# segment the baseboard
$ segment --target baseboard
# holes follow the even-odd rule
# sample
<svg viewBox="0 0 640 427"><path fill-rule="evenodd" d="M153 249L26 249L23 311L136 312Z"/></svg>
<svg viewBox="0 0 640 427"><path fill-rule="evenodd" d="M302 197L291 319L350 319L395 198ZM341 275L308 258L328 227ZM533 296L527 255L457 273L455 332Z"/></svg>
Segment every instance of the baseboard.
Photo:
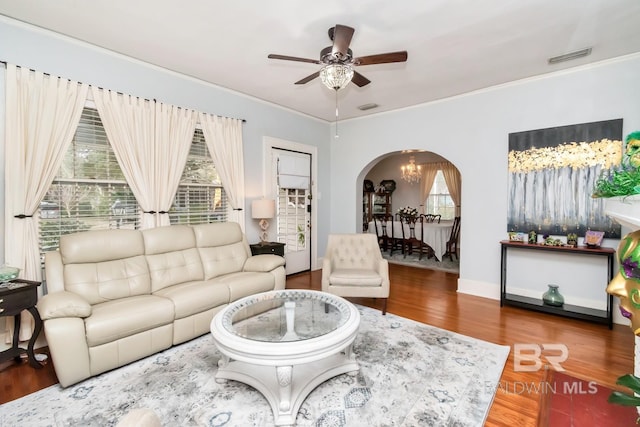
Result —
<svg viewBox="0 0 640 427"><path fill-rule="evenodd" d="M500 289L499 285L494 284L486 282L477 281L466 279L458 278L458 287L457 292L491 299L496 300L500 300Z"/></svg>

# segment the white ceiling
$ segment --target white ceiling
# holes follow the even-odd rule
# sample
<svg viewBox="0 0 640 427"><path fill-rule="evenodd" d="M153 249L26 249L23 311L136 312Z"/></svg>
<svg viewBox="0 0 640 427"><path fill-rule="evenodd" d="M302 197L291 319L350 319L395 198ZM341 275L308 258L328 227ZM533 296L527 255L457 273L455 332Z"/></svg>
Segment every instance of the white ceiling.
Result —
<svg viewBox="0 0 640 427"><path fill-rule="evenodd" d="M315 64L267 59L269 53L317 59L322 48L331 45L326 31L337 23L354 27L355 31L350 47L356 57L402 50L408 50L408 61L404 63L359 66L356 70L373 82L361 88L351 84L339 92L340 120L410 106L508 82L640 51L640 1L636 0L362 0L331 0L313 1L291 0L180 0L0 0L0 14L61 33L83 41L328 121L335 120L335 94L316 79L305 85L293 85L297 81L319 70L320 66ZM551 66L547 62L547 58L587 47L593 47L591 56ZM370 103L380 104L379 108L363 112L356 107Z"/></svg>

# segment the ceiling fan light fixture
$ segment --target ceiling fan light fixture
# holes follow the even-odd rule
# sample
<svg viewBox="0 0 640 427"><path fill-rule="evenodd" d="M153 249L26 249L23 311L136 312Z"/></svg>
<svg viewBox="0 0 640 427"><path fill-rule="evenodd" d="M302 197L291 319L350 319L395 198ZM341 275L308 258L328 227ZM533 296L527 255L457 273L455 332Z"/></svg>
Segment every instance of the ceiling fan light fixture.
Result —
<svg viewBox="0 0 640 427"><path fill-rule="evenodd" d="M353 68L349 65L335 63L324 66L320 71L320 77L322 82L326 87L337 91L345 87L351 80L353 78L354 72Z"/></svg>

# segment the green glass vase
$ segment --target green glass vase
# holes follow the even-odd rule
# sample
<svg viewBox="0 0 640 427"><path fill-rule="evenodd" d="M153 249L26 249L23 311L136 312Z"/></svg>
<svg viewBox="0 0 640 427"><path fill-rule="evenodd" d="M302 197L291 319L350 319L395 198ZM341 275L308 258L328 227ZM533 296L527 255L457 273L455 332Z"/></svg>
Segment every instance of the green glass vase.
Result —
<svg viewBox="0 0 640 427"><path fill-rule="evenodd" d="M555 306L559 307L563 306L564 302L564 297L560 294L558 285L548 284L548 290L544 293L542 298L544 303L551 306Z"/></svg>

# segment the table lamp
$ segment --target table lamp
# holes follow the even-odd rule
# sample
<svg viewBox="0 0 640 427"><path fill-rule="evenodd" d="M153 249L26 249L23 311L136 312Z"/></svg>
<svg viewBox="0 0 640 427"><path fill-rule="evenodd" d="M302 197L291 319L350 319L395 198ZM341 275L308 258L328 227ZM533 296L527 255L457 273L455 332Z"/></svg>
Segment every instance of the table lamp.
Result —
<svg viewBox="0 0 640 427"><path fill-rule="evenodd" d="M252 201L252 219L260 219L259 223L261 230L260 236L261 244L268 242L268 237L267 230L269 226L267 219L274 218L275 214L275 201L271 199L260 199Z"/></svg>

